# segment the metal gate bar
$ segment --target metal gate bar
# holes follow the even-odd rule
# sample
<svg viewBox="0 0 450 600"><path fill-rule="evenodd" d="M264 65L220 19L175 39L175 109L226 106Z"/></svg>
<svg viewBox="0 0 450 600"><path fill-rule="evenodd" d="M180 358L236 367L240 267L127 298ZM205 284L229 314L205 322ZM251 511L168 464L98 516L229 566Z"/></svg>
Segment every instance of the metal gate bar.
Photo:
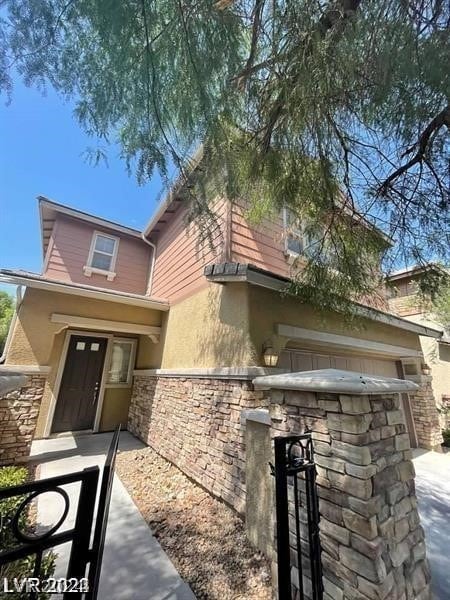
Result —
<svg viewBox="0 0 450 600"><path fill-rule="evenodd" d="M87 566L90 560L89 553L90 536L93 523L93 518L99 471L99 467L90 467L83 470L69 474L31 482L26 484L0 489L0 501L15 497L26 496L12 515L2 515L3 528L8 530L19 544L15 547L0 552L0 566L8 564L28 556L35 556L33 575L39 578L43 553L48 550L68 542L72 542L72 546L67 573L67 579L74 577L80 579L85 577ZM30 503L36 498L45 492L55 492L64 498L65 505L63 513L59 521L43 534L38 533L32 536L21 530L19 525L22 514L27 510ZM81 483L75 523L71 529L59 533L55 533L64 523L69 510L70 499L62 486L73 483ZM65 598L80 598L82 594L75 592L69 594L63 594ZM27 595L30 600L37 598L37 593L32 591Z"/></svg>
<svg viewBox="0 0 450 600"><path fill-rule="evenodd" d="M14 547L0 550L0 567L29 556L34 556L33 577L40 577L42 570L42 559L45 552L68 542L72 543L66 578L89 579L89 591L64 592L63 597L73 600L80 598L87 600L95 600L97 596L106 531L114 474L115 460L118 446L120 431L120 426L115 432L109 448L102 476L93 540L91 545L91 538L94 527L94 512L100 471L98 467L90 467L81 471L32 482L17 486L0 489L0 501L16 497L24 498L11 514L0 514L0 544L3 535L8 536L9 541L14 540ZM41 534L37 532L31 536L20 529L21 515L25 515L31 502L45 492L55 492L63 498L65 505L61 517L49 530ZM58 531L64 523L68 514L70 501L67 493L62 486L79 482L80 488L74 525L70 529ZM21 597L33 600L38 599L38 592L31 591Z"/></svg>
<svg viewBox="0 0 450 600"><path fill-rule="evenodd" d="M296 558L298 573L298 593L294 595L301 600L323 600L323 591L319 531L319 515L313 447L310 433L285 437L281 436L274 439L275 449L275 482L276 498L278 581L278 600L292 600L295 591L291 576L292 568L292 552ZM295 530L291 531L289 519L289 489L293 497ZM308 584L302 561L303 557L308 557L311 579ZM307 539L302 535L301 514L306 510Z"/></svg>

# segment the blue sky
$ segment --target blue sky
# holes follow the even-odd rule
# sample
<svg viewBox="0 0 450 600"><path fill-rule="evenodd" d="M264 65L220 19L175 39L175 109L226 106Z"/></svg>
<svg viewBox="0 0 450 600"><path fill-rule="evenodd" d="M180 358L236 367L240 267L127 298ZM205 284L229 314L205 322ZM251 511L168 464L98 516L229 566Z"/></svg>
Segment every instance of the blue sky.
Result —
<svg viewBox="0 0 450 600"><path fill-rule="evenodd" d="M36 89L25 87L20 81L16 81L11 104L6 106L6 97L0 96L0 268L21 268L40 273L42 262L38 211L36 197L41 194L53 200L137 228L142 228L151 216L160 197L162 186L161 179L157 175L146 185L140 188L133 176L129 177L124 162L120 160L118 147L110 147L108 154L108 165L90 166L81 155L87 147L96 145L80 128L72 114L72 105L66 102L49 89L46 96L42 96ZM0 289L13 290L0 284Z"/></svg>

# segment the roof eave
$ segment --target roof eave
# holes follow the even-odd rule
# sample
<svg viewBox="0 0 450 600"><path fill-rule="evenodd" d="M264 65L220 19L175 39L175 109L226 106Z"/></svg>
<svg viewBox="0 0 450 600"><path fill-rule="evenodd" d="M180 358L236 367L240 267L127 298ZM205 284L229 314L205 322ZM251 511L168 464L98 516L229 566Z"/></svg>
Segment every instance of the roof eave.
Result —
<svg viewBox="0 0 450 600"><path fill-rule="evenodd" d="M102 290L95 288L83 287L69 284L69 283L34 278L24 275L4 273L0 271L0 282L15 285L39 289L72 295L76 295L88 298L95 299L151 309L162 311L168 311L170 307L167 301L159 299L133 297L107 290Z"/></svg>
<svg viewBox="0 0 450 600"><path fill-rule="evenodd" d="M160 219L172 203L178 199L180 191L184 185L184 178L182 178L180 173L154 214L150 219L142 233L144 237L148 237ZM187 176L195 170L202 160L204 153L204 145L202 142L194 153L187 168Z"/></svg>
<svg viewBox="0 0 450 600"><path fill-rule="evenodd" d="M230 263L224 263L217 265L209 265L205 267L204 273L208 281L219 283L240 282L245 282L277 291L281 291L285 289L290 280L284 277L275 275L248 264ZM438 339L442 337L442 331L423 326L382 311L356 303L355 304L356 312L362 317L366 318L406 330L421 335Z"/></svg>
<svg viewBox="0 0 450 600"><path fill-rule="evenodd" d="M56 202L44 196L40 195L38 197L40 214L43 219L43 210L47 208L56 212L62 214L81 220L85 221L104 228L122 232L133 237L141 238L141 231L103 218Z"/></svg>

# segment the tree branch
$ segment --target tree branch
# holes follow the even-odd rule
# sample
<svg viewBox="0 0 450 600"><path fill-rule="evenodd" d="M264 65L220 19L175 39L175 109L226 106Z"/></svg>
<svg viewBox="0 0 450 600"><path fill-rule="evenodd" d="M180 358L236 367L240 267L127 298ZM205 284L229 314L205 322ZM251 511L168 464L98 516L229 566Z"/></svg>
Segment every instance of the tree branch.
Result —
<svg viewBox="0 0 450 600"><path fill-rule="evenodd" d="M430 145L430 140L438 130L445 126L450 130L450 105L447 105L444 109L433 118L421 134L416 144L410 148L406 150L402 156L404 157L410 154L415 150L417 151L412 158L393 172L378 188L378 194L382 196L386 196L393 183L393 182L407 172L414 166L425 161Z"/></svg>
<svg viewBox="0 0 450 600"><path fill-rule="evenodd" d="M317 26L317 33L322 38L333 29L336 29L340 25L344 26L345 22L353 18L360 5L362 0L338 0L337 4L332 2L320 17ZM277 123L284 110L286 90L287 86L291 87L292 82L289 82L280 92L275 101L270 111L261 146L264 153L269 150L274 130ZM306 46L304 53L304 58L312 51L311 36Z"/></svg>

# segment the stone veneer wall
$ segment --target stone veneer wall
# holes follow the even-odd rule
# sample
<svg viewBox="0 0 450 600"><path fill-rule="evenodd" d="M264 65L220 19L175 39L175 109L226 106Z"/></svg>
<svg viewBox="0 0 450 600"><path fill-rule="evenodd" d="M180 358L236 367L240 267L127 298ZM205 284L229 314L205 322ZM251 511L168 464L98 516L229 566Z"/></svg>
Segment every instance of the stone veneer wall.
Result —
<svg viewBox="0 0 450 600"><path fill-rule="evenodd" d="M356 396L289 391L272 390L270 411L271 421L271 436L303 432L307 426L312 431L317 469L324 590L324 600L430 600L430 574L426 557L424 535L418 515L414 484L414 469L411 459L411 450L398 395ZM298 581L298 570L292 566L292 582Z"/></svg>
<svg viewBox="0 0 450 600"><path fill-rule="evenodd" d="M441 419L437 407L432 388L432 376L427 376L421 375L414 378L414 381L421 387L416 393L410 393L410 398L411 406L419 447L429 449L440 449L443 440L441 430Z"/></svg>
<svg viewBox="0 0 450 600"><path fill-rule="evenodd" d="M46 379L41 375L30 375L27 384L18 390L12 391L0 398L0 466L22 461L29 456L44 389Z"/></svg>
<svg viewBox="0 0 450 600"><path fill-rule="evenodd" d="M129 413L128 430L141 439L213 494L228 503L240 513L245 513L245 427L240 423L241 410L269 405L262 391L255 391L249 381L193 378L145 376L135 376Z"/></svg>

